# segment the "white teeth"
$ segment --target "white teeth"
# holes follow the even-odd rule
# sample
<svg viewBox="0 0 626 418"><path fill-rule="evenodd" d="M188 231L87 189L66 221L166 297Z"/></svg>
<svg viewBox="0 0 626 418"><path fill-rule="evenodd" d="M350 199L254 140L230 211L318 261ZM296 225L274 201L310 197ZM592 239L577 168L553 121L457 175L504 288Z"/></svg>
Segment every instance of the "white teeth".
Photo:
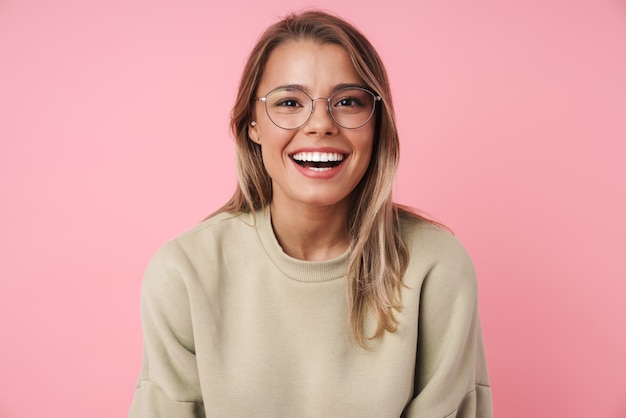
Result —
<svg viewBox="0 0 626 418"><path fill-rule="evenodd" d="M342 161L344 157L339 153L334 153L312 152L300 152L293 155L292 158L295 160L303 162L335 162Z"/></svg>

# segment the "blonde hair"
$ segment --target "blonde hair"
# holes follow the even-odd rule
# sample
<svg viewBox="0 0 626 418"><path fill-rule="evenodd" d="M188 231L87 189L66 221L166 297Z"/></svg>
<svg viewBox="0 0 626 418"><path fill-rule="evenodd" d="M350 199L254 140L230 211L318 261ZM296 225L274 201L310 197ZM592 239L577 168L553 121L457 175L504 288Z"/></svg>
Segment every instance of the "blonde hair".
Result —
<svg viewBox="0 0 626 418"><path fill-rule="evenodd" d="M322 11L306 11L289 15L266 30L253 49L243 71L237 97L231 115L231 130L236 142L236 155L238 174L238 185L231 199L216 212L252 212L268 205L272 197L271 179L263 166L260 146L249 139L247 129L251 120L255 93L270 55L277 46L292 40L308 40L339 45L347 51L357 73L366 85L383 99L377 109L373 153L368 169L352 194L353 203L347 226L351 252L347 277L347 290L350 329L357 343L364 348L368 347L367 341L378 339L387 331L396 333L398 322L393 313L402 308L401 297L402 278L408 263L408 252L400 231L400 217L424 218L392 202L392 189L399 158L399 143L388 78L381 59L369 41L354 27L343 19ZM372 336L365 336L364 321L369 312L377 321L377 327Z"/></svg>

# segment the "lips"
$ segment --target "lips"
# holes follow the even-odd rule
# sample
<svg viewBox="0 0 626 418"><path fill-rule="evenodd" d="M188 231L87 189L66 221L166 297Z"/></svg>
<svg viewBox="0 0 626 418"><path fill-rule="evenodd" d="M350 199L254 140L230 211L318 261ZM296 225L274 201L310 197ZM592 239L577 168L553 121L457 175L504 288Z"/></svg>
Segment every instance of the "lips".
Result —
<svg viewBox="0 0 626 418"><path fill-rule="evenodd" d="M290 156L293 161L300 166L315 171L326 171L339 166L343 162L347 155L337 152L323 152L315 151L313 152L299 152L295 153Z"/></svg>

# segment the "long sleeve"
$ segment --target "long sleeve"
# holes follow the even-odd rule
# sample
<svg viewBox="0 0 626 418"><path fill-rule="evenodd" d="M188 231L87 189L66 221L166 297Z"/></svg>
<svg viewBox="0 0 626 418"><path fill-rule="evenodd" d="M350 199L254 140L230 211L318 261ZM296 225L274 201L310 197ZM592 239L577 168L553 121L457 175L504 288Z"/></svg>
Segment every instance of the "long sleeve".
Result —
<svg viewBox="0 0 626 418"><path fill-rule="evenodd" d="M404 412L405 417L436 418L492 418L491 388L490 389L477 304L477 285L473 266L465 250L459 244L446 254L432 267L422 284L419 310L418 335L414 391L415 396Z"/></svg>
<svg viewBox="0 0 626 418"><path fill-rule="evenodd" d="M144 354L142 368L129 413L129 418L175 417L180 418L205 416L200 389L194 343L188 293L179 268L171 262L180 251L178 247L170 243L160 250L151 261L147 269L142 286L141 303L142 326L144 335Z"/></svg>

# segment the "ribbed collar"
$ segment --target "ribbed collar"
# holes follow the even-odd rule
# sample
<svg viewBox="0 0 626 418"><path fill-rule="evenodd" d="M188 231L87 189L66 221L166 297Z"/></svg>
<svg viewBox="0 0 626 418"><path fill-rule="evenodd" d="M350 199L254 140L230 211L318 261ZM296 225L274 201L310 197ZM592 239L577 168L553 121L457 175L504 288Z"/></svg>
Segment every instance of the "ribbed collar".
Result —
<svg viewBox="0 0 626 418"><path fill-rule="evenodd" d="M271 221L271 217L269 208L256 211L256 228L263 247L272 261L280 271L293 280L304 282L322 282L339 279L347 275L349 249L340 256L329 260L319 261L307 261L294 258L286 254L282 249L274 233Z"/></svg>

